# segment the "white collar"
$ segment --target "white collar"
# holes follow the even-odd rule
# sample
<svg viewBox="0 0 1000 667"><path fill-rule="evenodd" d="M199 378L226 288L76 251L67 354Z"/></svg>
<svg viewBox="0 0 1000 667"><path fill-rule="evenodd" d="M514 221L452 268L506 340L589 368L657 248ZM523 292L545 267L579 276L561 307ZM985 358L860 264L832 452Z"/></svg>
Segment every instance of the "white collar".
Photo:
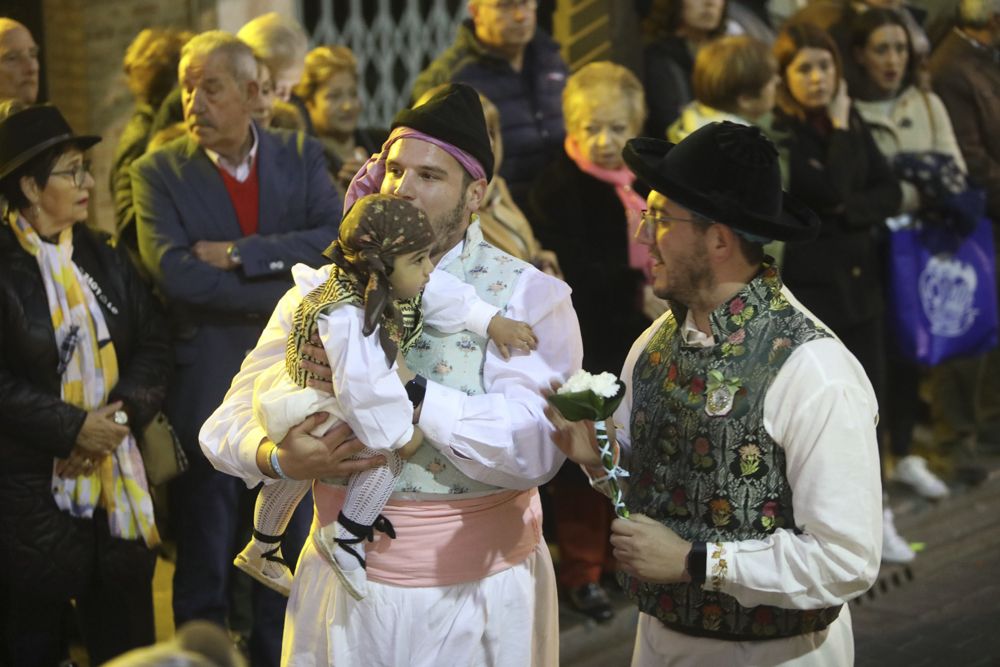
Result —
<svg viewBox="0 0 1000 667"><path fill-rule="evenodd" d="M243 182L249 177L251 169L255 160L257 152L259 146L258 135L255 123L250 122L251 138L251 146L245 158L239 164L234 164L218 153L212 150L206 148L205 153L213 163L217 167L225 171L239 182Z"/></svg>

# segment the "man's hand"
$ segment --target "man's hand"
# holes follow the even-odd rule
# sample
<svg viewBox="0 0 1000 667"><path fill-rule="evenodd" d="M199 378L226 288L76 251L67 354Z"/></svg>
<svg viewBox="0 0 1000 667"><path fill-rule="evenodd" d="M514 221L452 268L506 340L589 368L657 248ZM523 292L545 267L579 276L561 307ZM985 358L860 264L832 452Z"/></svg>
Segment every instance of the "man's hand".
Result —
<svg viewBox="0 0 1000 667"><path fill-rule="evenodd" d="M555 407L547 403L544 413L555 429L551 437L556 446L571 460L578 464L597 469L601 469L601 460L593 422L588 420L573 422L567 421ZM553 382L551 392L542 392L547 395L558 390L559 384Z"/></svg>
<svg viewBox="0 0 1000 667"><path fill-rule="evenodd" d="M510 358L510 348L515 348L529 353L537 348L538 340L530 326L524 322L504 317L498 313L491 320L488 326L487 334L491 340L497 347L502 357L506 360Z"/></svg>
<svg viewBox="0 0 1000 667"><path fill-rule="evenodd" d="M691 543L684 540L670 529L658 522L642 514L631 514L629 519L615 519L612 524L612 535L610 539L619 567L628 574L644 581L652 583L677 583L691 580L685 571L687 556L691 548Z"/></svg>
<svg viewBox="0 0 1000 667"><path fill-rule="evenodd" d="M192 247L192 252L196 258L216 268L228 271L236 269L238 265L233 262L229 254L228 249L232 242L226 241L208 241L202 240L196 242Z"/></svg>
<svg viewBox="0 0 1000 667"><path fill-rule="evenodd" d="M315 437L309 434L329 417L328 413L319 413L309 416L305 421L289 430L285 438L277 445L279 465L287 476L295 480L343 477L385 464L385 459L381 456L359 459L355 458L364 448L364 444L357 440L346 423L337 424L320 437ZM258 467L266 474L271 473L269 464L263 465L259 455L265 449L269 453L269 441L264 440L258 450Z"/></svg>
<svg viewBox="0 0 1000 667"><path fill-rule="evenodd" d="M313 334L308 343L302 344L300 366L319 379L311 377L307 380L308 387L333 395L332 372L329 366L329 360L318 334Z"/></svg>

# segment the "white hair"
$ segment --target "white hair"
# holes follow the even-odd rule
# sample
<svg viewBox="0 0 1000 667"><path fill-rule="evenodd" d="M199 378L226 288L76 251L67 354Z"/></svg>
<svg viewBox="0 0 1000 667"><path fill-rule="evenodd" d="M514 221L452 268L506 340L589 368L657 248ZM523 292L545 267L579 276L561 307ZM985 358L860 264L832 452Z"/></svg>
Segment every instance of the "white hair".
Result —
<svg viewBox="0 0 1000 667"><path fill-rule="evenodd" d="M244 84L250 81L256 81L258 77L258 65L252 49L244 42L232 34L218 30L214 30L201 33L189 40L184 46L181 52L181 60L198 56L205 57L218 53L225 56L231 73L235 80L240 84Z"/></svg>
<svg viewBox="0 0 1000 667"><path fill-rule="evenodd" d="M1000 0L961 0L958 9L959 22L963 27L978 28L983 28L987 26L991 19L995 16L1000 15Z"/></svg>

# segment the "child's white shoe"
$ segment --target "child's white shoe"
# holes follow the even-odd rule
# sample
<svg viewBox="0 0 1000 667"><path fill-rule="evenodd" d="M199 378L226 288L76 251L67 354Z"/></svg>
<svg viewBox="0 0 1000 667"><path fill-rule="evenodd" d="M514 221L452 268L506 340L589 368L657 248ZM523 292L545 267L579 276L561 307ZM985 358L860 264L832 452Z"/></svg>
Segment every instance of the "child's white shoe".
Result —
<svg viewBox="0 0 1000 667"><path fill-rule="evenodd" d="M281 554L280 542L269 543L253 538L234 560L234 565L239 569L257 581L285 596L289 596L292 580L292 574Z"/></svg>
<svg viewBox="0 0 1000 667"><path fill-rule="evenodd" d="M354 553L350 553L338 540L344 541L342 536L345 531L338 522L333 522L313 532L313 541L319 551L330 564L339 580L349 595L359 601L363 599L367 593L367 579L364 560L364 548L360 541L349 546Z"/></svg>

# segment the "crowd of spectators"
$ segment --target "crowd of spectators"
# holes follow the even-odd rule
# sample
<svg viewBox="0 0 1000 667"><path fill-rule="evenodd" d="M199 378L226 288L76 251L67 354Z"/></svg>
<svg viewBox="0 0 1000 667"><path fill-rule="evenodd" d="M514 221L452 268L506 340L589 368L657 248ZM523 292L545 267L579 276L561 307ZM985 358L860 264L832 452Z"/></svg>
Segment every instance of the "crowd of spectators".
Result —
<svg viewBox="0 0 1000 667"><path fill-rule="evenodd" d="M0 119L0 190L5 218L0 230L3 353L0 359L0 450L9 464L0 475L0 567L18 582L46 581L44 589L0 585L0 657L37 665L66 648L65 618L75 609L94 659L105 659L152 641L151 596L115 597L115 588L150 585L156 540L148 533L108 533L105 505L84 514L64 512L50 491L52 458L63 460L57 473L95 474L104 443L128 427L136 436L160 409L170 421L190 466L168 486L168 517L158 516L161 537L176 544L173 601L175 623L209 620L245 635L252 664L278 665L285 599L238 577L231 562L249 534L253 491L212 467L199 449L198 431L222 399L290 281L294 264L325 265L322 252L335 239L350 181L388 137L388 129L366 126L356 58L345 45L309 45L297 23L272 13L252 19L236 35L152 27L139 32L124 54L123 68L136 105L114 152L110 183L116 210L111 239L85 228L79 204L94 186L84 154L97 138L74 135L56 109L44 106L54 140L29 121L39 94L39 49L27 28L0 17ZM537 27L536 0L469 0L469 14L449 47L428 65L409 90L416 105L448 82L471 84L481 95L497 169L479 212L486 241L568 283L582 330L585 370L619 372L630 344L668 305L652 294L645 247L634 241L646 203L621 155L626 140L643 135L678 142L707 123L725 121L761 127L779 152L785 190L820 216L820 233L813 242L768 245L795 297L839 338L863 366L879 400L883 479L935 500L948 496L950 484L980 482L979 453L1000 443L1000 352L954 359L929 368L900 356L887 310L887 220L938 218L941 205L924 182L960 173L960 190L985 191L985 215L1000 220L1000 0L960 0L947 31L930 31L922 11L900 0L781 2L742 0L657 0L639 3L643 52L640 72L603 60L570 72L555 41ZM77 239L74 259L117 305L86 299L84 307L102 310L117 357L114 383L96 399L70 400L58 377L66 368L59 349L37 331L48 322L59 258L42 277L30 277L27 249L60 237L64 230ZM561 591L575 609L603 622L612 616L605 575L614 568L607 542L612 510L574 466L568 466L547 487ZM909 563L915 556L884 504L884 562ZM282 553L293 563L310 526L311 508L304 502L288 532ZM916 179L908 163L934 155L932 174ZM12 302L38 302L11 326ZM72 183L77 201L60 208L52 203ZM109 638L101 620L126 630ZM41 131L43 149L24 138Z"/></svg>

